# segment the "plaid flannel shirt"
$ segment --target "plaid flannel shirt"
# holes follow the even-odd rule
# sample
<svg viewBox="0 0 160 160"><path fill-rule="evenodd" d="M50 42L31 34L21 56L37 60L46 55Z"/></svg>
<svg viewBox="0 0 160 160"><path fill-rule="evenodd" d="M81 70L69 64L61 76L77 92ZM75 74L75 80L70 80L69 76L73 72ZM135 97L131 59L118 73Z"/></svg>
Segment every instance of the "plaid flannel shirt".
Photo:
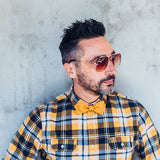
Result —
<svg viewBox="0 0 160 160"><path fill-rule="evenodd" d="M100 98L105 101L106 107L103 115L99 115L95 113L89 117L87 114L78 114L74 106L77 103L78 99L75 95L72 90L58 97L53 101L44 105L41 105L34 110L26 119L18 131L15 137L12 141L6 154L4 157L5 160L24 159L28 160L32 159L36 159L39 150L43 151L45 159L59 160L63 159L72 160L70 159L79 160L96 160L101 159L114 160L112 159L121 160L131 160L133 153L136 149L141 159L152 160L160 160L160 151L159 136L148 114L142 105L133 99L129 99L122 95L115 92Z"/></svg>

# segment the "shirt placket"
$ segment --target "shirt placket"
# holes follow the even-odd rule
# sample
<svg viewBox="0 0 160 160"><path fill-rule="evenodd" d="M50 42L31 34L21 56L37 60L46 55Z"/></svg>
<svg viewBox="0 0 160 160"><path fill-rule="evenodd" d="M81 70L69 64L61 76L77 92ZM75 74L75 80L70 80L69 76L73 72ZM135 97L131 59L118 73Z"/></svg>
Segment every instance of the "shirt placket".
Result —
<svg viewBox="0 0 160 160"><path fill-rule="evenodd" d="M96 156L97 154L98 156L97 151L97 146L98 148L97 144L97 140L96 137L98 136L96 132L96 127L95 112L93 115L88 117L87 121L88 137L88 149L89 159L97 159Z"/></svg>
<svg viewBox="0 0 160 160"><path fill-rule="evenodd" d="M83 117L83 124L82 122L83 128L83 143L82 158L84 160L89 160L88 144L88 138L90 137L88 137L87 122L87 114L84 114Z"/></svg>

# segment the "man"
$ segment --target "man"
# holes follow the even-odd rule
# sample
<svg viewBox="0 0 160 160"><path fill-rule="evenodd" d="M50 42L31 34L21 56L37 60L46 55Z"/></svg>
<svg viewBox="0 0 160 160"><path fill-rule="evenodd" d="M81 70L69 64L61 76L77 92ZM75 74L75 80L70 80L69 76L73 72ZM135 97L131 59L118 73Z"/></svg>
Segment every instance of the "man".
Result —
<svg viewBox="0 0 160 160"><path fill-rule="evenodd" d="M73 85L70 91L58 97L53 101L45 105L41 105L27 117L25 121L20 128L12 142L4 159L36 159L37 155L41 150L42 159L68 159L90 160L107 159L128 160L132 159L134 151L138 151L140 159L155 160L160 159L160 151L159 136L146 110L140 103L135 100L127 98L119 93L113 92L115 77L117 71L115 67L119 65L121 61L121 54L114 51L108 40L104 37L105 33L105 29L102 23L91 19L83 21L77 21L65 30L62 41L59 47L62 55L62 60L65 69L68 75L73 81Z"/></svg>

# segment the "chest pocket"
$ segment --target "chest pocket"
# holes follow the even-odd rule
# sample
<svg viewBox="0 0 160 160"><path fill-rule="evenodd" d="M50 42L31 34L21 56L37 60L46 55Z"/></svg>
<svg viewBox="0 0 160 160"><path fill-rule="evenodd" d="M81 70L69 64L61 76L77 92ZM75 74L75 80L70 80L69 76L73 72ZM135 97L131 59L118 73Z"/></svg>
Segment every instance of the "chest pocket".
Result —
<svg viewBox="0 0 160 160"><path fill-rule="evenodd" d="M112 149L116 149L114 150L121 149L131 149L132 148L134 144L133 143L133 137L131 136L119 136L117 137L110 137L108 138L109 144L109 148Z"/></svg>
<svg viewBox="0 0 160 160"><path fill-rule="evenodd" d="M51 148L55 151L67 151L71 152L75 150L77 146L77 139L52 139L51 142Z"/></svg>

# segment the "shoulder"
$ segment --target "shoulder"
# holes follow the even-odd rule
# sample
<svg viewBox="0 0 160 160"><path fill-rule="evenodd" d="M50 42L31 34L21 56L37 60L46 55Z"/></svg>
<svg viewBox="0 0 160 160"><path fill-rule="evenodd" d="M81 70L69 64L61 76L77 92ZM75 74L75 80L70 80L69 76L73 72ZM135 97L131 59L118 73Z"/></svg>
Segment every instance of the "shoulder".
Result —
<svg viewBox="0 0 160 160"><path fill-rule="evenodd" d="M110 94L107 96L111 99L123 101L121 100L125 101L123 102L127 101L131 102L138 103L138 101L134 99L122 94L117 92L114 92Z"/></svg>
<svg viewBox="0 0 160 160"><path fill-rule="evenodd" d="M51 101L41 104L36 107L34 112L40 112L38 113L47 112L57 112L57 110L61 110L61 109L65 103L69 101L70 100L69 96L70 92L66 92L66 93L60 95L55 98Z"/></svg>
<svg viewBox="0 0 160 160"><path fill-rule="evenodd" d="M116 92L114 92L108 95L107 96L108 101L118 104L123 108L129 108L127 107L131 108L135 108L137 112L144 110L145 110L145 109L141 103L135 99L132 98L124 95L120 93Z"/></svg>
<svg viewBox="0 0 160 160"><path fill-rule="evenodd" d="M63 112L63 108L64 108L63 106L70 100L68 95L68 92L67 92L63 94L58 96L51 101L41 104L35 107L35 109L30 113L28 118L30 119L34 119L34 121L38 121L37 120L41 121L45 121L46 119L50 119L52 116L52 118L56 118L58 113Z"/></svg>

